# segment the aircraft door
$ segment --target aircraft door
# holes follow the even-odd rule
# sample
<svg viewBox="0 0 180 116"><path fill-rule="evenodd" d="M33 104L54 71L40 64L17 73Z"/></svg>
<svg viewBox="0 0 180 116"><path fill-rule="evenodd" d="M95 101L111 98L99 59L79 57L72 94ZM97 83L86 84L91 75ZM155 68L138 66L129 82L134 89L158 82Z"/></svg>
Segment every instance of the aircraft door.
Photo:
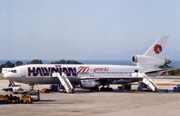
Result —
<svg viewBox="0 0 180 116"><path fill-rule="evenodd" d="M90 69L89 74L90 72L90 77L94 77L94 73L93 69Z"/></svg>
<svg viewBox="0 0 180 116"><path fill-rule="evenodd" d="M24 68L21 72L21 77L26 77L26 74Z"/></svg>

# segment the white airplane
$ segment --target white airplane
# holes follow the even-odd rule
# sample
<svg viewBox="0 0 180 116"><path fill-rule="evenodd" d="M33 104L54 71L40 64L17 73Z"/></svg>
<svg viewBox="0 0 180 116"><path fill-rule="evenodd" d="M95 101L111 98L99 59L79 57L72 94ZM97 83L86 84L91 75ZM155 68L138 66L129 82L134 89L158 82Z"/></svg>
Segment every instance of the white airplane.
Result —
<svg viewBox="0 0 180 116"><path fill-rule="evenodd" d="M109 88L109 84L123 84L126 88L130 86L129 83L142 81L144 77L151 76L155 76L161 74L164 69L160 68L161 67L166 65L170 63L170 58L162 55L161 54L164 49L168 39L168 36L161 36L147 51L144 55L137 55L132 57L132 62L137 65L135 66L119 65L90 65L76 64L72 65L56 64L36 64L19 66L12 68L7 71L3 73L4 77L11 81L19 82L28 84L32 85L37 84L59 84L60 82L58 78L53 78L52 75L53 72L59 72L60 74L64 72L66 74L72 85L76 85L80 84L82 88L92 89L97 88L100 86L107 86L107 88Z"/></svg>

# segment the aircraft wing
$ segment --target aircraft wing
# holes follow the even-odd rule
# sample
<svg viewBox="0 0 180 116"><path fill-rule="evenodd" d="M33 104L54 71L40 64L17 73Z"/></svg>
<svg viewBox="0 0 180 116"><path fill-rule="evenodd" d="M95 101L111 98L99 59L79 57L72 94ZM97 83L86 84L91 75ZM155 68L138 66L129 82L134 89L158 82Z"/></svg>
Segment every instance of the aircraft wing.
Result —
<svg viewBox="0 0 180 116"><path fill-rule="evenodd" d="M110 77L106 76L108 77L81 77L80 80L86 80L90 79L99 80L112 80L125 79L142 79L145 77L133 77L131 76L127 77L129 76L124 77L126 76L122 77L115 77L117 76ZM149 77L147 78L154 79L170 79L179 80L180 78L180 77L170 76L158 76L156 77Z"/></svg>
<svg viewBox="0 0 180 116"><path fill-rule="evenodd" d="M142 81L144 77L140 76L101 76L103 77L99 76L95 76L97 77L81 77L80 80L83 81L87 80L92 81L96 81L104 83L115 84L119 84L130 83Z"/></svg>
<svg viewBox="0 0 180 116"><path fill-rule="evenodd" d="M101 80L106 79L138 79L146 77L151 78L157 78L157 79L160 77L146 76L149 75L156 73L161 73L166 71L170 71L178 69L180 69L180 67L176 67L178 68L171 68L161 69L149 71L147 71L143 73L138 73L138 75L136 76L97 76L93 77L95 76L91 77L80 77L80 80L93 79ZM167 77L164 77L164 80L166 78L167 80Z"/></svg>
<svg viewBox="0 0 180 116"><path fill-rule="evenodd" d="M167 79L176 80L180 80L180 77L172 76L160 76L156 77L148 77L151 79Z"/></svg>
<svg viewBox="0 0 180 116"><path fill-rule="evenodd" d="M147 75L151 75L159 73L159 75L163 73L163 72L170 71L178 69L180 69L180 67L175 67L177 68L168 68L156 70L148 71L147 71L143 73ZM150 76L150 77L151 77L152 76Z"/></svg>
<svg viewBox="0 0 180 116"><path fill-rule="evenodd" d="M144 72L145 73L132 74L132 76L103 76L87 77L80 77L80 80L88 80L93 79L91 80L106 81L111 81L109 82L118 81L118 79L120 83L120 80L123 80L127 82L128 83L134 82L141 81L144 79L142 78L148 77L150 79L175 79L173 80L178 79L180 79L180 78L174 77L168 77L162 76L156 77L158 76L154 77L153 78L152 74L157 74L157 73L161 74L162 72L169 71L177 69L180 69L180 68L176 67L178 68L172 68L162 69L150 71Z"/></svg>
<svg viewBox="0 0 180 116"><path fill-rule="evenodd" d="M84 80L91 79L101 80L114 79L141 79L144 77L140 77L136 76L138 77L126 76L101 76L103 77L99 76L95 76L97 77L80 77L80 80Z"/></svg>

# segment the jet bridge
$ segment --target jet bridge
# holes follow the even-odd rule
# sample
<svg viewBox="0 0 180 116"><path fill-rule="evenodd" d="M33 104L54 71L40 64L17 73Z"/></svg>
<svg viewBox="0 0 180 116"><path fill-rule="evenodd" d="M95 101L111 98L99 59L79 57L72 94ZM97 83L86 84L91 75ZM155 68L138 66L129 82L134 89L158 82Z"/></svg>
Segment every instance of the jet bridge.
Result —
<svg viewBox="0 0 180 116"><path fill-rule="evenodd" d="M59 74L61 73L55 72L51 75L54 77L57 77L60 81L61 83L64 87L67 93L73 93L74 87L73 89L72 85L67 77L65 73L62 73L62 75Z"/></svg>

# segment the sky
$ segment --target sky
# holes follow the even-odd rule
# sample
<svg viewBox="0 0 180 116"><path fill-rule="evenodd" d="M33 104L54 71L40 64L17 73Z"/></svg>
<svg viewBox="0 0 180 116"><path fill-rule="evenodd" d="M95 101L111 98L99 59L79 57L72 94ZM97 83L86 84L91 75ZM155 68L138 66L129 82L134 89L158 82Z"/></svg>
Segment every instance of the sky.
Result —
<svg viewBox="0 0 180 116"><path fill-rule="evenodd" d="M28 60L32 59L53 60L65 59L84 60L130 60L133 55L143 55L149 47L162 35L169 35L169 40L163 54L169 56L174 60L180 60L180 0L0 0L0 60Z"/></svg>

